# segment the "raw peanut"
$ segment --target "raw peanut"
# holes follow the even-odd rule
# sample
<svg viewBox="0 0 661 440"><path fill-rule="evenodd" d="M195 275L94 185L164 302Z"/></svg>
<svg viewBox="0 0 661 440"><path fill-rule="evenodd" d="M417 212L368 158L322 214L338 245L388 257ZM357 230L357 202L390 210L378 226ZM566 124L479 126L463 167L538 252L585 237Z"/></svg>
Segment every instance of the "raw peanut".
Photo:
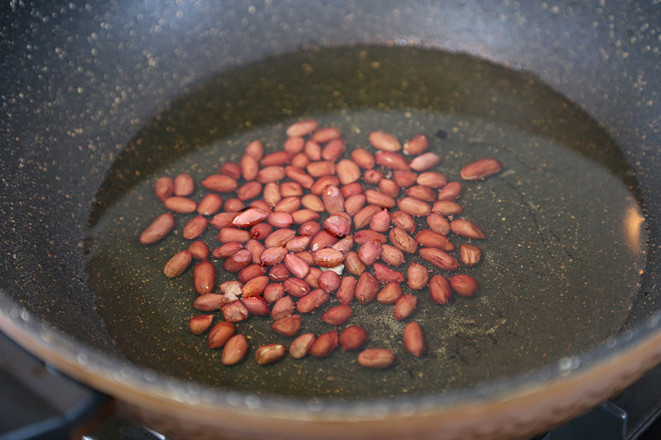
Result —
<svg viewBox="0 0 661 440"><path fill-rule="evenodd" d="M393 178L396 183L401 187L407 188L416 183L418 175L414 172L409 170L393 170Z"/></svg>
<svg viewBox="0 0 661 440"><path fill-rule="evenodd" d="M208 190L216 192L234 192L238 188L238 184L236 180L231 177L223 175L217 174L215 175L211 175L204 179L201 183L202 186Z"/></svg>
<svg viewBox="0 0 661 440"><path fill-rule="evenodd" d="M221 321L214 325L210 331L208 335L208 348L213 349L221 348L231 338L235 331L235 326L231 322L225 321Z"/></svg>
<svg viewBox="0 0 661 440"><path fill-rule="evenodd" d="M245 149L245 152L253 157L258 161L262 159L264 150L261 141L257 140L254 140L247 145Z"/></svg>
<svg viewBox="0 0 661 440"><path fill-rule="evenodd" d="M286 133L288 137L300 137L305 136L313 132L317 129L318 125L318 121L311 119L295 122L286 129Z"/></svg>
<svg viewBox="0 0 661 440"><path fill-rule="evenodd" d="M340 285L336 293L336 298L340 304L344 305L348 305L352 302L354 298L355 288L357 281L354 277L346 276L341 279Z"/></svg>
<svg viewBox="0 0 661 440"><path fill-rule="evenodd" d="M154 192L157 198L163 201L168 198L174 194L174 180L169 177L160 177L155 181L154 186Z"/></svg>
<svg viewBox="0 0 661 440"><path fill-rule="evenodd" d="M421 327L416 321L408 323L404 330L402 337L405 348L407 352L417 358L421 357L425 349L425 342Z"/></svg>
<svg viewBox="0 0 661 440"><path fill-rule="evenodd" d="M299 229L299 234L306 236L312 236L319 232L322 228L322 226L318 223L313 221L309 221L302 224L301 225Z"/></svg>
<svg viewBox="0 0 661 440"><path fill-rule="evenodd" d="M358 182L353 182L345 185L340 189L345 200L350 197L355 195L364 194L364 188L362 184Z"/></svg>
<svg viewBox="0 0 661 440"><path fill-rule="evenodd" d="M342 133L340 129L336 127L327 127L325 128L319 129L314 132L311 137L314 142L321 143L325 143L342 136Z"/></svg>
<svg viewBox="0 0 661 440"><path fill-rule="evenodd" d="M296 305L297 310L301 313L308 313L313 311L320 307L324 304L329 300L329 294L321 289L315 289L308 294L304 296L299 299Z"/></svg>
<svg viewBox="0 0 661 440"><path fill-rule="evenodd" d="M340 182L339 178L335 176L323 176L317 179L313 185L310 189L311 193L317 195L321 195L331 186L339 186Z"/></svg>
<svg viewBox="0 0 661 440"><path fill-rule="evenodd" d="M344 211L344 198L341 193L338 187L334 185L331 185L323 191L322 195L322 199L326 210L329 214L333 214Z"/></svg>
<svg viewBox="0 0 661 440"><path fill-rule="evenodd" d="M375 164L375 160L372 154L367 150L363 148L357 148L352 151L351 156L353 161L361 168L366 169L370 169L374 168Z"/></svg>
<svg viewBox="0 0 661 440"><path fill-rule="evenodd" d="M302 224L313 221L318 220L320 217L319 213L316 212L309 209L303 209L292 212L291 214L295 224Z"/></svg>
<svg viewBox="0 0 661 440"><path fill-rule="evenodd" d="M219 211L222 206L223 201L216 193L210 193L206 195L202 199L198 204L196 209L199 214L207 216L214 215Z"/></svg>
<svg viewBox="0 0 661 440"><path fill-rule="evenodd" d="M394 315L397 321L407 318L413 313L417 304L417 298L413 295L401 295L395 302L394 311Z"/></svg>
<svg viewBox="0 0 661 440"><path fill-rule="evenodd" d="M283 247L290 239L294 238L296 234L294 230L290 229L280 229L274 231L266 237L264 243L267 248L272 247Z"/></svg>
<svg viewBox="0 0 661 440"><path fill-rule="evenodd" d="M332 308L327 311L323 314L321 319L326 323L332 325L341 325L345 323L350 318L352 314L352 310L350 306L346 305L340 305Z"/></svg>
<svg viewBox="0 0 661 440"><path fill-rule="evenodd" d="M166 213L158 216L144 229L139 238L140 243L144 245L150 245L156 243L161 240L171 232L175 224L173 213Z"/></svg>
<svg viewBox="0 0 661 440"><path fill-rule="evenodd" d="M219 289L224 295L224 303L227 304L237 300L241 294L242 285L240 282L233 280L229 281L226 281L220 284Z"/></svg>
<svg viewBox="0 0 661 440"><path fill-rule="evenodd" d="M244 297L240 300L246 308L251 315L260 316L269 316L270 310L268 304L265 299L260 296L252 296L250 297Z"/></svg>
<svg viewBox="0 0 661 440"><path fill-rule="evenodd" d="M325 207L322 200L317 196L313 194L306 194L301 198L301 202L302 206L308 209L312 210L316 212L325 212Z"/></svg>
<svg viewBox="0 0 661 440"><path fill-rule="evenodd" d="M286 317L279 319L272 324L272 329L283 336L292 337L300 330L301 322L301 315L291 315Z"/></svg>
<svg viewBox="0 0 661 440"><path fill-rule="evenodd" d="M357 326L353 325L348 327L340 334L339 339L339 343L343 351L350 351L355 350L359 348L365 343L367 336L367 332L363 329Z"/></svg>
<svg viewBox="0 0 661 440"><path fill-rule="evenodd" d="M300 335L295 339L292 342L289 347L289 355L295 359L300 359L306 356L315 340L315 337L313 333L305 333Z"/></svg>
<svg viewBox="0 0 661 440"><path fill-rule="evenodd" d="M420 246L427 247L439 248L447 252L454 250L454 246L450 240L444 235L440 233L427 229L419 231L415 238L416 241Z"/></svg>
<svg viewBox="0 0 661 440"><path fill-rule="evenodd" d="M392 152L401 150L401 145L399 141L392 135L386 132L382 131L374 131L369 134L368 139L371 145L380 150L384 151L388 151Z"/></svg>
<svg viewBox="0 0 661 440"><path fill-rule="evenodd" d="M383 244L382 247L381 260L387 264L391 266L399 266L404 263L405 259L402 251L395 247L387 244Z"/></svg>
<svg viewBox="0 0 661 440"><path fill-rule="evenodd" d="M390 230L389 236L390 242L396 247L405 253L409 253L414 254L417 250L417 244L415 240L403 229L399 227L396 227Z"/></svg>
<svg viewBox="0 0 661 440"><path fill-rule="evenodd" d="M196 335L200 335L206 331L211 325L213 320L213 315L197 315L190 319L188 325L190 332Z"/></svg>
<svg viewBox="0 0 661 440"><path fill-rule="evenodd" d="M314 264L314 258L312 253L308 251L301 251L294 254L303 260L310 265Z"/></svg>
<svg viewBox="0 0 661 440"><path fill-rule="evenodd" d="M444 187L447 183L447 179L445 175L441 173L437 172L428 171L420 174L417 178L417 184L421 186L434 189L438 189Z"/></svg>
<svg viewBox="0 0 661 440"><path fill-rule="evenodd" d="M326 231L333 235L337 237L345 237L351 233L351 226L350 222L343 217L338 215L331 215L325 220L323 225Z"/></svg>
<svg viewBox="0 0 661 440"><path fill-rule="evenodd" d="M406 212L400 211L396 211L391 213L391 222L394 227L398 227L402 229L411 234L415 232L416 227L416 223L412 216Z"/></svg>
<svg viewBox="0 0 661 440"><path fill-rule="evenodd" d="M366 270L366 266L362 262L359 257L357 252L353 251L346 252L344 264L346 268L349 273L354 275L359 276Z"/></svg>
<svg viewBox="0 0 661 440"><path fill-rule="evenodd" d="M282 198L280 192L278 183L273 182L265 184L262 196L265 202L269 205L275 207Z"/></svg>
<svg viewBox="0 0 661 440"><path fill-rule="evenodd" d="M326 145L322 150L321 157L326 161L336 161L344 153L345 147L345 141L341 138L337 138L329 141Z"/></svg>
<svg viewBox="0 0 661 440"><path fill-rule="evenodd" d="M309 272L307 276L306 276L304 280L313 288L319 288L318 278L320 277L323 272L320 268L316 267L311 267Z"/></svg>
<svg viewBox="0 0 661 440"><path fill-rule="evenodd" d="M432 208L432 212L436 213L443 216L449 216L461 214L463 210L462 206L457 203L453 201L446 200L442 200L434 203Z"/></svg>
<svg viewBox="0 0 661 440"><path fill-rule="evenodd" d="M414 290L419 290L425 287L429 280L429 273L428 269L424 266L420 264L414 262L408 267L407 272L408 286Z"/></svg>
<svg viewBox="0 0 661 440"><path fill-rule="evenodd" d="M393 352L389 350L380 348L371 348L363 350L358 356L357 360L359 364L364 367L382 369L391 366L395 359L395 356Z"/></svg>
<svg viewBox="0 0 661 440"><path fill-rule="evenodd" d="M310 285L304 280L296 278L289 278L284 281L283 285L287 293L292 296L299 298L306 296L311 290Z"/></svg>
<svg viewBox="0 0 661 440"><path fill-rule="evenodd" d="M463 180L482 180L501 171L503 166L498 160L491 158L485 158L470 163L464 166L461 170L460 175Z"/></svg>
<svg viewBox="0 0 661 440"><path fill-rule="evenodd" d="M375 277L371 273L367 272L363 272L360 276L355 289L355 297L360 304L364 305L374 300L378 292L379 287L379 283Z"/></svg>
<svg viewBox="0 0 661 440"><path fill-rule="evenodd" d="M191 195L194 191L194 186L195 186L193 178L187 173L181 173L175 177L174 182L174 196L187 196Z"/></svg>
<svg viewBox="0 0 661 440"><path fill-rule="evenodd" d="M306 170L309 175L313 177L320 177L325 176L332 175L336 174L335 165L333 162L327 161L315 161L317 162L312 162L307 165Z"/></svg>
<svg viewBox="0 0 661 440"><path fill-rule="evenodd" d="M360 179L361 175L360 169L356 163L348 159L344 159L339 161L336 167L336 172L338 177L343 185L347 185L351 183L356 182Z"/></svg>
<svg viewBox="0 0 661 440"><path fill-rule="evenodd" d="M242 229L226 227L227 228L222 228L216 236L216 237L221 243L238 242L244 243L250 240L250 232Z"/></svg>
<svg viewBox="0 0 661 440"><path fill-rule="evenodd" d="M260 165L264 167L277 166L281 166L286 165L289 161L289 154L284 151L276 151L278 152L271 153L263 157L260 161Z"/></svg>
<svg viewBox="0 0 661 440"><path fill-rule="evenodd" d="M460 182L450 182L438 191L438 200L454 200L459 197L462 188Z"/></svg>
<svg viewBox="0 0 661 440"><path fill-rule="evenodd" d="M192 240L199 237L206 230L208 223L207 219L203 215L199 215L194 217L187 222L182 232L183 239Z"/></svg>
<svg viewBox="0 0 661 440"><path fill-rule="evenodd" d="M363 173L363 179L365 183L372 184L378 184L384 177L383 173L377 170L371 169L367 170Z"/></svg>
<svg viewBox="0 0 661 440"><path fill-rule="evenodd" d="M172 196L164 200L164 204L165 208L176 213L187 214L194 212L196 210L197 206L196 202L188 198L179 196Z"/></svg>
<svg viewBox="0 0 661 440"><path fill-rule="evenodd" d="M272 182L277 182L283 180L286 176L285 172L285 168L282 166L272 165L274 166L267 166L259 170L256 179L260 183L264 184Z"/></svg>
<svg viewBox="0 0 661 440"><path fill-rule="evenodd" d="M309 352L312 357L317 358L323 358L327 357L334 351L338 344L339 340L338 334L336 330L320 335L313 343L310 348Z"/></svg>
<svg viewBox="0 0 661 440"><path fill-rule="evenodd" d="M366 200L370 205L374 205L383 208L391 208L395 206L395 199L392 197L379 191L369 189L365 191Z"/></svg>
<svg viewBox="0 0 661 440"><path fill-rule="evenodd" d="M261 295L265 288L269 284L270 280L268 276L262 275L263 276L258 276L247 281L244 285L242 289L242 297L252 297Z"/></svg>
<svg viewBox="0 0 661 440"><path fill-rule="evenodd" d="M220 258L218 259L226 258L232 255L239 250L243 248L243 244L239 242L228 242L213 250L212 254L214 258Z"/></svg>
<svg viewBox="0 0 661 440"><path fill-rule="evenodd" d="M461 260L465 265L470 267L474 266L478 264L481 258L481 251L479 247L473 245L467 244L460 244L460 256Z"/></svg>
<svg viewBox="0 0 661 440"><path fill-rule="evenodd" d="M195 289L198 294L210 293L213 289L215 282L215 271L213 265L207 260L203 260L197 264L194 268L193 274Z"/></svg>
<svg viewBox="0 0 661 440"><path fill-rule="evenodd" d="M375 231L369 230L362 230L357 232L354 236L354 242L357 244L362 245L371 240L377 241L382 244L386 243L387 239L385 235Z"/></svg>
<svg viewBox="0 0 661 440"><path fill-rule="evenodd" d="M452 292L451 287L447 279L440 275L434 275L430 280L429 285L430 295L433 301L439 304L445 304L449 301Z"/></svg>
<svg viewBox="0 0 661 440"><path fill-rule="evenodd" d="M310 160L311 161L317 161L321 160L321 152L322 150L320 145L316 142L312 140L307 140L304 146L304 151Z"/></svg>
<svg viewBox="0 0 661 440"><path fill-rule="evenodd" d="M408 141L404 143L403 148L404 153L408 155L418 155L422 153L427 150L428 146L428 138L424 135L417 135Z"/></svg>
<svg viewBox="0 0 661 440"><path fill-rule="evenodd" d="M283 318L290 316L294 313L295 309L295 304L290 296L284 296L276 300L271 311L271 316L274 321L277 321Z"/></svg>
<svg viewBox="0 0 661 440"><path fill-rule="evenodd" d="M285 266L293 276L297 278L302 279L306 277L309 272L309 265L303 260L299 257L293 254L287 254L284 258L284 262Z"/></svg>
<svg viewBox="0 0 661 440"><path fill-rule="evenodd" d="M391 197L396 197L399 195L400 189L399 185L395 181L388 179L382 179L378 185L380 192Z"/></svg>
<svg viewBox="0 0 661 440"><path fill-rule="evenodd" d="M236 323L244 320L248 318L249 314L248 310L245 306L241 301L237 300L225 305L221 307L221 313L223 314L224 320L232 323Z"/></svg>
<svg viewBox="0 0 661 440"><path fill-rule="evenodd" d="M233 162L226 162L221 166L219 170L220 174L225 175L237 180L241 177L241 170L240 166Z"/></svg>
<svg viewBox="0 0 661 440"><path fill-rule="evenodd" d="M250 264L252 260L252 254L246 249L240 249L226 259L223 265L225 271L233 273L238 272Z"/></svg>
<svg viewBox="0 0 661 440"><path fill-rule="evenodd" d="M303 251L308 248L311 240L311 236L297 236L288 241L285 246L289 252L299 252Z"/></svg>
<svg viewBox="0 0 661 440"><path fill-rule="evenodd" d="M364 194L358 194L348 197L345 201L345 210L349 215L354 216L363 208L366 202L366 198Z"/></svg>
<svg viewBox="0 0 661 440"><path fill-rule="evenodd" d="M336 243L331 246L334 249L339 251L343 253L347 252L353 248L354 244L354 240L353 236L349 235L340 240Z"/></svg>
<svg viewBox="0 0 661 440"><path fill-rule="evenodd" d="M450 222L441 215L436 213L432 213L425 219L430 229L441 234L446 235L451 231Z"/></svg>
<svg viewBox="0 0 661 440"><path fill-rule="evenodd" d="M314 183L314 178L305 172L305 170L299 167L292 165L285 167L285 175L290 179L297 183L302 187L310 189ZM305 167L309 166L306 163Z"/></svg>
<svg viewBox="0 0 661 440"><path fill-rule="evenodd" d="M385 209L375 214L370 223L370 229L379 232L385 232L389 230L391 221L389 212Z"/></svg>
<svg viewBox="0 0 661 440"><path fill-rule="evenodd" d="M262 186L260 182L254 181L250 181L238 188L237 193L237 198L242 201L250 200L258 196L262 193Z"/></svg>
<svg viewBox="0 0 661 440"><path fill-rule="evenodd" d="M432 210L428 203L412 197L405 197L398 200L397 203L400 210L409 214L416 217L424 217L430 214Z"/></svg>
<svg viewBox="0 0 661 440"><path fill-rule="evenodd" d="M241 283L245 283L258 277L266 275L268 268L259 264L254 263L245 267L239 271L237 278ZM246 296L245 291L244 291L243 295Z"/></svg>
<svg viewBox="0 0 661 440"><path fill-rule="evenodd" d="M371 266L378 260L381 255L382 251L382 245L379 241L371 240L365 243L359 248L358 253L360 260L367 266Z"/></svg>
<svg viewBox="0 0 661 440"><path fill-rule="evenodd" d="M244 180L248 181L252 181L256 178L259 171L259 165L258 160L251 155L246 153L241 157L240 164L241 174Z"/></svg>
<svg viewBox="0 0 661 440"><path fill-rule="evenodd" d="M427 202L432 202L436 201L437 197L436 192L432 189L428 187L418 185L414 185L407 189L406 194L411 197Z"/></svg>
<svg viewBox="0 0 661 440"><path fill-rule="evenodd" d="M267 222L271 225L277 228L288 228L295 222L291 214L287 212L272 212L267 218Z"/></svg>
<svg viewBox="0 0 661 440"><path fill-rule="evenodd" d="M426 171L432 168L437 165L441 162L441 158L436 154L431 152L427 152L416 157L410 162L410 166L413 170L421 172Z"/></svg>
<svg viewBox="0 0 661 440"><path fill-rule="evenodd" d="M331 293L335 291L339 288L341 281L339 275L330 269L329 271L324 271L318 278L318 286L327 293Z"/></svg>
<svg viewBox="0 0 661 440"><path fill-rule="evenodd" d="M305 142L305 139L299 136L295 136L293 137L289 137L285 142L283 148L289 155L294 155L299 153L303 151L304 146Z"/></svg>
<svg viewBox="0 0 661 440"><path fill-rule="evenodd" d="M279 264L274 266L269 269L269 277L272 281L276 282L280 282L284 281L289 278L289 272L284 264Z"/></svg>
<svg viewBox="0 0 661 440"><path fill-rule="evenodd" d="M225 304L225 298L223 295L211 293L200 295L194 300L192 307L200 311L208 312L218 310Z"/></svg>
<svg viewBox="0 0 661 440"><path fill-rule="evenodd" d="M444 270L450 271L455 270L459 268L460 264L455 258L442 250L437 248L422 248L419 253L422 258L427 261L431 263Z"/></svg>
<svg viewBox="0 0 661 440"><path fill-rule="evenodd" d="M232 221L237 214L238 213L232 212L222 212L215 215L209 222L213 226L219 230L232 225Z"/></svg>
<svg viewBox="0 0 661 440"><path fill-rule="evenodd" d="M320 231L311 239L310 246L310 251L314 252L321 249L332 246L334 244L338 241L337 237L324 229Z"/></svg>
<svg viewBox="0 0 661 440"><path fill-rule="evenodd" d="M334 267L342 263L344 259L344 255L340 252L331 248L323 248L313 252L314 263L322 267Z"/></svg>
<svg viewBox="0 0 661 440"><path fill-rule="evenodd" d="M232 221L232 225L239 228L247 228L252 226L263 221L268 217L269 213L255 208L250 208L238 214Z"/></svg>
<svg viewBox="0 0 661 440"><path fill-rule="evenodd" d="M255 353L255 358L257 363L262 366L268 365L278 361L285 355L286 349L284 345L280 344L267 344L269 345L264 345L258 348Z"/></svg>
<svg viewBox="0 0 661 440"><path fill-rule="evenodd" d="M400 154L393 152L377 152L375 156L376 163L386 168L398 170L410 170L409 161L405 157Z"/></svg>
<svg viewBox="0 0 661 440"><path fill-rule="evenodd" d="M450 224L452 232L463 237L471 239L484 239L485 235L479 227L473 223L467 220L463 219L454 219Z"/></svg>
<svg viewBox="0 0 661 440"><path fill-rule="evenodd" d="M376 299L379 303L386 304L394 304L402 295L402 290L399 282L388 282L378 293Z"/></svg>
<svg viewBox="0 0 661 440"><path fill-rule="evenodd" d="M292 158L291 156L290 163L291 165L298 168L303 169L310 163L310 159L309 158L304 152L299 152L301 153L296 153Z"/></svg>
<svg viewBox="0 0 661 440"><path fill-rule="evenodd" d="M267 286L264 291L263 294L264 299L269 303L272 304L284 297L285 290L283 284L273 283Z"/></svg>
<svg viewBox="0 0 661 440"><path fill-rule="evenodd" d="M249 346L247 339L242 334L236 334L229 339L224 345L221 357L221 361L223 365L230 366L234 365L240 362L245 356Z"/></svg>
<svg viewBox="0 0 661 440"><path fill-rule="evenodd" d="M270 212L272 211L271 206L263 200L259 199L260 200L255 200L251 201L249 207L252 208L259 209L263 211Z"/></svg>
<svg viewBox="0 0 661 440"><path fill-rule="evenodd" d="M404 278L403 274L384 265L380 263L374 263L373 266L375 276L378 281L382 283L397 282L403 282Z"/></svg>
<svg viewBox="0 0 661 440"><path fill-rule="evenodd" d="M365 227L369 225L373 217L379 212L381 212L382 208L378 206L374 205L367 205L354 215L354 225L357 230Z"/></svg>
<svg viewBox="0 0 661 440"><path fill-rule="evenodd" d="M468 275L460 274L450 277L449 281L453 291L461 296L466 297L470 297L474 296L478 288L478 284L473 278Z"/></svg>
<svg viewBox="0 0 661 440"><path fill-rule="evenodd" d="M229 198L225 203L225 210L229 212L235 212L239 213L241 211L245 208L245 204L240 200L237 198Z"/></svg>

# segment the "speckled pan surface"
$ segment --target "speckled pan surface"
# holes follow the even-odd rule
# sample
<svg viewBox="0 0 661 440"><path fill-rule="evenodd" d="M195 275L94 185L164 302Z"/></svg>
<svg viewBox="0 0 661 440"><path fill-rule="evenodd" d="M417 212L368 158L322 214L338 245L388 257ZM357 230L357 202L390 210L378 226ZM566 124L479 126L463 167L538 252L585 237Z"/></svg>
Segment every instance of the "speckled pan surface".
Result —
<svg viewBox="0 0 661 440"><path fill-rule="evenodd" d="M661 215L661 152L659 148L661 12L653 2L375 2L222 2L167 2L67 2L32 5L19 2L6 2L0 22L2 51L0 155L0 328L65 371L109 392L115 392L150 412L193 414L254 414L266 415L262 429L275 422L283 437L291 415L301 422L318 419L353 420L351 436L382 427L384 414L396 421L421 419L392 433L424 435L439 431L439 423L456 433L487 418L495 423L479 425L502 433L503 438L515 433L501 427L513 417L506 404L540 385L556 382L558 387L534 395L549 397L547 405L512 404L511 409L534 408L519 421L538 420L530 429L538 430L589 407L627 383L658 360L658 319L654 316L659 293L659 219ZM277 400L204 388L133 365L125 359L96 313L96 301L88 290L83 263L89 206L107 171L129 141L172 101L184 96L222 72L273 56L310 48L356 44L409 45L467 53L514 69L533 72L588 113L604 128L627 159L639 183L649 237L647 263L636 298L623 328L631 331L585 353L568 353L569 357L536 372L475 388L421 398L335 404L319 401ZM586 385L585 394L562 393L573 378ZM460 401L467 409L453 413Z"/></svg>

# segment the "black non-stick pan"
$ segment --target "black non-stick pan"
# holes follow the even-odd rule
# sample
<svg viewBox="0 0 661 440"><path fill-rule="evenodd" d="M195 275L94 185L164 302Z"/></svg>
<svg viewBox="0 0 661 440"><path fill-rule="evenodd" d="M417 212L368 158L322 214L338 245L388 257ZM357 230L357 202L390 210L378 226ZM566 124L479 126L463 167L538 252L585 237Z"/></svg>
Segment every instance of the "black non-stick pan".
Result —
<svg viewBox="0 0 661 440"><path fill-rule="evenodd" d="M628 384L661 359L656 301L658 293L658 89L659 13L652 4L507 4L348 3L119 3L10 6L3 19L3 139L0 243L3 251L0 320L3 331L41 357L84 382L114 396L137 418L171 435L217 437L368 437L523 438L583 412ZM264 368L250 358L235 368L221 366L219 351L208 350L204 339L190 334L185 325L194 313L191 270L173 281L162 276L162 264L186 243L176 234L151 247L140 246L136 236L163 207L152 195L155 178L188 171L198 182L228 160L237 161L248 141L259 137L270 152L283 144L287 125L308 117L342 129L349 148L365 146L368 132L384 128L402 140L423 132L443 161L437 169L456 180L461 165L484 156L498 157L506 166L498 176L464 185L462 206L487 231L483 262L469 273L481 281L478 295L439 306L421 292L415 318L424 328L429 350L421 359L405 356L399 336L405 323L394 321L391 309L375 303L356 308L354 318L370 332L369 345L389 347L399 355L394 365L382 371L360 368L353 354L338 351L327 359L288 359ZM269 320L253 318L240 325L254 345L289 341L271 331ZM321 334L328 326L311 318L304 329ZM210 229L202 238L212 246L215 232Z"/></svg>

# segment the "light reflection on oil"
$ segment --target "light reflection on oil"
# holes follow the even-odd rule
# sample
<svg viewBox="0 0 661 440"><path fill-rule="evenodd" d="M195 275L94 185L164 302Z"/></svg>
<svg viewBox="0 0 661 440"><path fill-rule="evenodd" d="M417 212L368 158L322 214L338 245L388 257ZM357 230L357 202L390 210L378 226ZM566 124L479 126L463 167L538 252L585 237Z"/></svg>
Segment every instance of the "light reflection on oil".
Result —
<svg viewBox="0 0 661 440"><path fill-rule="evenodd" d="M635 256L641 253L643 248L643 244L641 241L641 229L644 222L644 218L638 207L639 206L630 206L625 212L624 219L624 223L626 234L627 243L631 251Z"/></svg>

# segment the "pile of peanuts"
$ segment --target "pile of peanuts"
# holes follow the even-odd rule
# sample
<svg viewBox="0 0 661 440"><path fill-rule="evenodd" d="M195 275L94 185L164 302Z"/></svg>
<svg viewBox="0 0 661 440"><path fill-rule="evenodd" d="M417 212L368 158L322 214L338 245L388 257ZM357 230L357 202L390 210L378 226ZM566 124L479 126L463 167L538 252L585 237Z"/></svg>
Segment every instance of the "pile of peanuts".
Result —
<svg viewBox="0 0 661 440"><path fill-rule="evenodd" d="M246 337L237 332L235 324L252 316L271 316L273 331L293 339L289 345L269 344L255 349L256 363L267 366L288 354L297 360L308 355L325 359L339 346L344 350L360 350L356 361L364 367L387 368L395 361L395 353L385 348L365 348L368 333L357 324L319 334L299 333L303 316L329 303L338 303L324 312L320 320L337 329L350 321L353 307L373 302L394 305L394 316L398 321L409 318L417 306L416 294L403 294L401 282L415 292L426 288L436 304L447 304L453 292L463 297L473 297L479 285L470 275L456 274L448 278L414 261L404 270L396 270L406 262L405 254L418 254L435 271L454 272L462 266L477 266L482 256L478 245L461 243L457 260L451 253L458 250L447 235L452 234L472 241L486 238L480 227L462 217L463 207L455 201L463 188L460 182L448 182L444 174L433 170L442 160L437 154L428 151L428 137L419 134L403 144L388 132L374 130L367 139L376 152L357 147L345 155L346 144L338 127L320 128L315 120L307 119L293 124L286 129L287 139L282 150L266 154L259 139L249 143L239 163L225 162L217 173L206 177L200 184L208 192L197 202L190 198L197 185L188 173L156 179L153 190L168 212L157 216L138 237L141 243L148 246L160 241L176 228L174 214L196 214L183 226L182 235L191 245L171 257L162 270L169 279L180 276L196 261L192 272L197 295L192 307L203 313L191 318L187 326L196 336L206 332L210 349L222 348L221 363L232 366L243 360L250 346ZM464 181L481 180L501 171L503 165L496 159L484 158L465 165L459 174ZM421 357L426 349L422 327L413 320L406 325L402 337L404 347L412 356ZM215 285L216 266L209 259L223 261L222 270L236 274L236 279ZM216 238L221 244L211 251L200 238L210 225L218 230ZM416 232L416 218L425 218L428 228ZM214 325L214 313L220 309L223 319ZM223 201L219 193L234 196Z"/></svg>

